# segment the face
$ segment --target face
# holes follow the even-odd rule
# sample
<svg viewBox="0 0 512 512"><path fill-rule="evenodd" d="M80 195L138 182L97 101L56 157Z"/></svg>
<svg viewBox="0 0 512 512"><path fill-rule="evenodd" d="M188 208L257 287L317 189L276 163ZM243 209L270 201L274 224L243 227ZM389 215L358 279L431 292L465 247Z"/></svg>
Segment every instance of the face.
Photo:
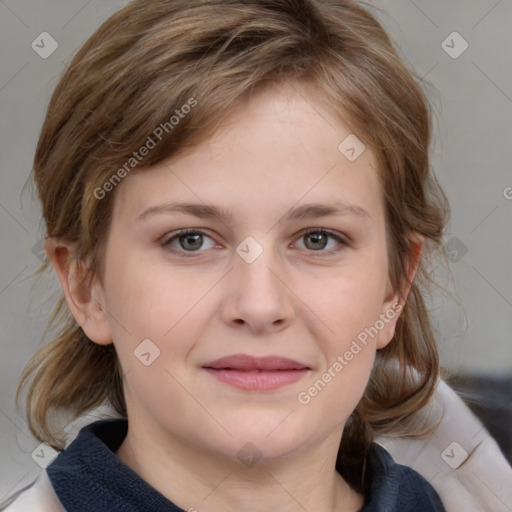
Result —
<svg viewBox="0 0 512 512"><path fill-rule="evenodd" d="M112 222L105 254L105 279L95 292L108 313L104 321L117 350L122 368L130 421L160 439L191 446L218 455L232 457L249 441L268 458L299 452L333 438L338 444L345 422L364 393L377 350L390 342L398 314L397 297L389 287L384 208L374 156L368 147L355 161L341 143L352 132L312 90L283 87L258 93L229 116L214 137L187 154L125 178L116 190Z"/></svg>

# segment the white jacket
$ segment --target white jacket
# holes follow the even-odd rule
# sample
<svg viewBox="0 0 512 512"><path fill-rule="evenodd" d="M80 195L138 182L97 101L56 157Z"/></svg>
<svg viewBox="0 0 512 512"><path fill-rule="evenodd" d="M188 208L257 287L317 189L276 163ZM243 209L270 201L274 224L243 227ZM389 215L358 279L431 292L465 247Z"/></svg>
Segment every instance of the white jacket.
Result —
<svg viewBox="0 0 512 512"><path fill-rule="evenodd" d="M442 417L441 421L431 436L422 440L395 439L380 437L376 441L387 449L397 462L410 466L427 479L439 494L447 512L512 512L512 470L496 443L485 429L482 424L448 385L440 381L436 394L425 415L429 424L434 424ZM46 472L42 471L34 483L3 510L7 512L66 512L54 492Z"/></svg>

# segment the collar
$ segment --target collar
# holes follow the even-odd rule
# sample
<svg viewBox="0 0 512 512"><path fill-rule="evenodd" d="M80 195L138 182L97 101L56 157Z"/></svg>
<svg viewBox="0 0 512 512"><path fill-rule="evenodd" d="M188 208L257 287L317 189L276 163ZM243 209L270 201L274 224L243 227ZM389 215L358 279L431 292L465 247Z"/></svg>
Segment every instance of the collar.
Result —
<svg viewBox="0 0 512 512"><path fill-rule="evenodd" d="M115 453L122 443L127 433L128 423L126 419L110 419L97 421L81 429L77 436L69 446L48 466L46 470L54 490L67 512L139 512L143 510L154 512L184 512L145 481L117 457ZM360 512L446 512L438 495L427 481L410 467L397 464L382 446L372 442L367 461L367 475L371 480L364 505Z"/></svg>

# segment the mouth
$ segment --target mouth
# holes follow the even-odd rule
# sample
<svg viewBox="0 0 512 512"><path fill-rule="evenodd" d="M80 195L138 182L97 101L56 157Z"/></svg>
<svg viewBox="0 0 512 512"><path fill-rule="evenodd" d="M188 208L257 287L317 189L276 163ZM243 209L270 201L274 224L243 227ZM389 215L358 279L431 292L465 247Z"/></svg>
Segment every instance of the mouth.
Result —
<svg viewBox="0 0 512 512"><path fill-rule="evenodd" d="M201 367L218 380L226 384L245 390L273 390L288 385L299 380L312 369L308 366L297 361L279 356L254 357L243 354L237 354L206 363Z"/></svg>

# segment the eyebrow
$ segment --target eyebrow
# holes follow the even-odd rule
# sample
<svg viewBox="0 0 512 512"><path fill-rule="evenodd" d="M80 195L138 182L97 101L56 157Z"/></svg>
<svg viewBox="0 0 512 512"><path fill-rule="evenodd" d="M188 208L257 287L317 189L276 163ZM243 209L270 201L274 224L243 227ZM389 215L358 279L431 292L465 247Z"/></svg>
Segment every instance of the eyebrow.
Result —
<svg viewBox="0 0 512 512"><path fill-rule="evenodd" d="M193 203L180 203L173 202L150 207L140 214L137 220L140 221L152 216L159 214L166 214L181 213L205 219L216 217L226 224L231 222L233 218L233 213L225 208L212 205ZM341 201L336 201L329 204L308 204L292 209L285 215L283 219L288 221L292 221L330 216L342 216L353 215L368 220L372 217L364 209L357 205Z"/></svg>

